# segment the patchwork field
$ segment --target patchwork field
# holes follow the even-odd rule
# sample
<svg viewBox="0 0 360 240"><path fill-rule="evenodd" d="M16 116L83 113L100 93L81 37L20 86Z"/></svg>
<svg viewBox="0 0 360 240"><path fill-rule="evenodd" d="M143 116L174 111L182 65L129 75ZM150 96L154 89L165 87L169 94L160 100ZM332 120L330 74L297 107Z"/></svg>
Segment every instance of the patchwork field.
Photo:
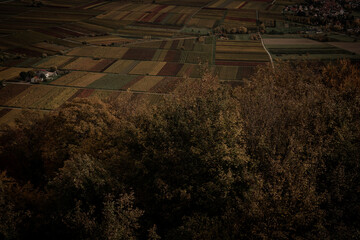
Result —
<svg viewBox="0 0 360 240"><path fill-rule="evenodd" d="M282 9L292 2L265 0L198 0L177 0L135 1L121 2L117 1L55 0L50 1L44 0L41 8L29 7L26 1L11 1L0 4L0 81L8 81L0 89L0 123L12 123L16 117L21 115L21 109L31 109L35 111L48 112L75 98L83 98L94 97L115 99L126 91L136 93L135 99L144 99L150 104L156 103L165 95L173 92L185 78L198 81L202 74L200 64L208 64L222 82L232 85L241 85L243 79L249 79L259 65L269 64L270 59L261 42L256 36L260 24L264 23L267 34L262 34L263 43L273 59L293 60L292 59L334 60L338 58L347 58L356 61L360 60L360 48L357 41L358 37L332 33L328 34L329 42L320 42L304 38L301 32L290 32L289 28L303 30L307 26L296 26L283 18ZM18 78L20 72L47 70L56 66L61 74L55 80L35 85L29 83L21 82ZM244 34L235 34L240 27L245 27L252 33ZM217 32L218 27L226 32Z"/></svg>

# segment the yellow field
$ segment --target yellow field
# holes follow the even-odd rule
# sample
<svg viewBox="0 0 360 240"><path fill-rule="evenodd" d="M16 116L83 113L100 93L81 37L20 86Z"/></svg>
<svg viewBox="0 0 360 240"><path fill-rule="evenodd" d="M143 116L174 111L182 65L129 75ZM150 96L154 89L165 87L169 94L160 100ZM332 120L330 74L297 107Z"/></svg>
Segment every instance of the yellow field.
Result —
<svg viewBox="0 0 360 240"><path fill-rule="evenodd" d="M230 3L226 6L226 8L231 9L237 9L239 8L247 2L245 1L234 1Z"/></svg>
<svg viewBox="0 0 360 240"><path fill-rule="evenodd" d="M68 69L70 69L82 71L86 71L90 70L96 66L97 65L103 62L103 59L95 59L84 57L79 57L79 58L72 62L68 64L63 68Z"/></svg>
<svg viewBox="0 0 360 240"><path fill-rule="evenodd" d="M237 75L238 69L238 67L234 66L221 66L220 70L218 75L220 80L235 80Z"/></svg>
<svg viewBox="0 0 360 240"><path fill-rule="evenodd" d="M213 27L216 21L215 19L199 19L198 27L211 28Z"/></svg>
<svg viewBox="0 0 360 240"><path fill-rule="evenodd" d="M187 73L185 72L189 71L189 69L193 66L190 64L184 64L183 66L177 74L177 77L189 77Z"/></svg>
<svg viewBox="0 0 360 240"><path fill-rule="evenodd" d="M155 76L146 76L140 80L130 87L132 89L130 90L139 91L148 91L163 79L163 77Z"/></svg>
<svg viewBox="0 0 360 240"><path fill-rule="evenodd" d="M135 21L141 17L144 13L142 12L131 12L121 20Z"/></svg>
<svg viewBox="0 0 360 240"><path fill-rule="evenodd" d="M53 56L48 58L43 62L42 62L35 66L37 67L44 68L57 67L63 64L72 59L72 57L66 56Z"/></svg>
<svg viewBox="0 0 360 240"><path fill-rule="evenodd" d="M92 83L93 82L97 80L106 75L107 74L99 73L87 73L86 75L73 81L70 85L72 86L81 87L85 87Z"/></svg>
<svg viewBox="0 0 360 240"><path fill-rule="evenodd" d="M91 97L95 97L100 99L104 99L108 98L111 94L115 92L116 91L108 90L95 90L91 95Z"/></svg>
<svg viewBox="0 0 360 240"><path fill-rule="evenodd" d="M39 101L49 92L55 88L55 87L47 85L33 85L33 86L20 93L20 94L8 101L5 105L10 106L18 107L22 107L26 108L30 107L35 103Z"/></svg>
<svg viewBox="0 0 360 240"><path fill-rule="evenodd" d="M173 43L173 41L169 40L171 41L166 41L166 43L164 47L162 48L166 49L170 49Z"/></svg>
<svg viewBox="0 0 360 240"><path fill-rule="evenodd" d="M110 73L117 73L126 74L136 65L137 61L133 60L119 60L114 63L108 68L105 71L105 72Z"/></svg>
<svg viewBox="0 0 360 240"><path fill-rule="evenodd" d="M117 58L121 59L128 49L129 48L121 47L112 47L92 46L85 46L87 47L82 47L76 48L69 52L67 55L78 56L90 57L97 58Z"/></svg>
<svg viewBox="0 0 360 240"><path fill-rule="evenodd" d="M215 2L208 7L215 8L222 6L221 5L227 1L228 0L219 0Z"/></svg>
<svg viewBox="0 0 360 240"><path fill-rule="evenodd" d="M226 16L227 17L234 17L239 18L237 17L245 18L249 18L256 19L256 11L252 10L228 10L228 12ZM248 3L249 5L249 2Z"/></svg>
<svg viewBox="0 0 360 240"><path fill-rule="evenodd" d="M14 126L15 124L15 119L19 118L21 116L22 110L20 109L13 109L0 118L0 125L5 124L10 126ZM1 107L0 110L2 109Z"/></svg>
<svg viewBox="0 0 360 240"><path fill-rule="evenodd" d="M88 73L87 72L73 71L75 72L71 72L51 82L51 84L58 85L71 85L71 82L75 81L75 80L84 76Z"/></svg>
<svg viewBox="0 0 360 240"><path fill-rule="evenodd" d="M156 75L162 68L166 63L167 62L165 62L146 61L142 62L141 62L134 67L134 69L129 72L129 74L142 75Z"/></svg>
<svg viewBox="0 0 360 240"><path fill-rule="evenodd" d="M44 96L38 101L31 105L32 108L45 109L55 109L59 107L64 103L72 96L77 92L76 88L55 87Z"/></svg>
<svg viewBox="0 0 360 240"><path fill-rule="evenodd" d="M106 75L106 74L101 73L81 72L72 72L68 74L50 83L56 85L73 86L78 87L85 87L97 80Z"/></svg>
<svg viewBox="0 0 360 240"><path fill-rule="evenodd" d="M122 18L128 14L129 14L129 12L123 11L111 11L104 13L97 16L96 17L96 18L101 19L118 20Z"/></svg>
<svg viewBox="0 0 360 240"><path fill-rule="evenodd" d="M129 3L125 4L127 3L117 2L110 2L110 3L96 7L96 9L101 10L109 11L110 10L120 10L130 6L131 4Z"/></svg>
<svg viewBox="0 0 360 240"><path fill-rule="evenodd" d="M8 80L19 76L20 72L24 71L25 72L32 70L34 69L30 68L21 68L13 67L8 69L7 69L0 72L0 80Z"/></svg>
<svg viewBox="0 0 360 240"><path fill-rule="evenodd" d="M164 49L157 49L155 53L153 58L151 59L154 61L164 61L165 58L168 52L168 50Z"/></svg>

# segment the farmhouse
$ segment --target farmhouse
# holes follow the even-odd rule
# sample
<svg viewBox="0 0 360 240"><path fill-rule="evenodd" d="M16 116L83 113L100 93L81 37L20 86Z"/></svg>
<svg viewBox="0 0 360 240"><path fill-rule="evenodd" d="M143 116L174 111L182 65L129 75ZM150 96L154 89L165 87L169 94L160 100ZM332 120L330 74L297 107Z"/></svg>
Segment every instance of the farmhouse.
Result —
<svg viewBox="0 0 360 240"><path fill-rule="evenodd" d="M33 83L39 83L44 81L51 80L56 76L58 75L56 71L52 72L50 72L46 70L40 70L36 72L34 77L31 78L30 82Z"/></svg>

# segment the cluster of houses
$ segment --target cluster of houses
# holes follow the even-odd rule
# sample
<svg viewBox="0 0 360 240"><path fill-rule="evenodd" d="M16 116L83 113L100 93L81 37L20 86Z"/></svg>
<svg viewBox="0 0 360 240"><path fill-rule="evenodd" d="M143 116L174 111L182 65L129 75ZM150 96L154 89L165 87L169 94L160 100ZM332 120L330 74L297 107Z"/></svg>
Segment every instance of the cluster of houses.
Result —
<svg viewBox="0 0 360 240"><path fill-rule="evenodd" d="M283 14L287 14L291 15L307 17L309 24L318 26L319 25L327 25L330 29L337 30L345 30L356 34L360 32L360 27L351 11L360 9L360 1L358 0L352 1L354 0L309 0L304 3L286 6L283 10Z"/></svg>
<svg viewBox="0 0 360 240"><path fill-rule="evenodd" d="M53 80L54 77L58 76L58 73L55 69L54 71L50 71L42 69L43 70L37 70L35 73L34 71L22 72L20 74L20 78L24 81L32 83L40 83L46 81Z"/></svg>
<svg viewBox="0 0 360 240"><path fill-rule="evenodd" d="M51 80L56 76L58 75L57 72L57 71L52 72L45 70L39 70L35 72L35 76L33 76L30 80L31 83L38 83L46 81Z"/></svg>

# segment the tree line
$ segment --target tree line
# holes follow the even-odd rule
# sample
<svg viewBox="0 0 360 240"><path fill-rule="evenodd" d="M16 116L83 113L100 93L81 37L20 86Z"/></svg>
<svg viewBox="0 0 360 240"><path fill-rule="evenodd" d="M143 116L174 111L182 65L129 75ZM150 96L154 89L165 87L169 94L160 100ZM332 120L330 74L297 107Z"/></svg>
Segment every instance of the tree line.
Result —
<svg viewBox="0 0 360 240"><path fill-rule="evenodd" d="M40 239L268 239L358 239L360 235L359 173L360 145L360 73L356 65L344 60L319 66L310 62L278 62L274 70L269 66L259 68L256 74L241 87L235 88L220 84L211 71L205 71L201 80L185 80L172 95L165 96L160 103L150 107L138 96L125 93L115 99L75 99L56 111L40 117L30 112L13 127L7 127L0 137L0 233L1 239L26 239L30 236Z"/></svg>

